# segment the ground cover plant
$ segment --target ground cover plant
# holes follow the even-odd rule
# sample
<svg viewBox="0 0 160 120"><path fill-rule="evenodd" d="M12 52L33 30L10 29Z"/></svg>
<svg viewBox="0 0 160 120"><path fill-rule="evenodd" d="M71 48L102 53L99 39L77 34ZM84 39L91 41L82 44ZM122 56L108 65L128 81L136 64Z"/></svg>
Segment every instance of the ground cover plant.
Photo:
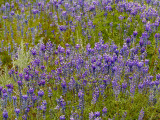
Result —
<svg viewBox="0 0 160 120"><path fill-rule="evenodd" d="M141 1L131 0L127 1L123 0L101 0L89 1L79 0L75 1L53 0L48 1L46 0L10 0L1 2L0 13L0 92L0 119L9 120L15 119L22 120L34 120L32 119L43 120L66 120L121 120L146 120L150 119L156 120L160 119L160 75L159 71L160 67L160 49L159 44L160 36L159 32L160 12L159 6L160 2L151 0Z"/></svg>

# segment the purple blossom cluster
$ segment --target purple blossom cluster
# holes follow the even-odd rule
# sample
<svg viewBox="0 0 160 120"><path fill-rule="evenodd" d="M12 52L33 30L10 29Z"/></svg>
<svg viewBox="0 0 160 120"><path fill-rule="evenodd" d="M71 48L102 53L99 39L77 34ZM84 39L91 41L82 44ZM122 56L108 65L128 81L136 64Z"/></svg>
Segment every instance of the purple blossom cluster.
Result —
<svg viewBox="0 0 160 120"><path fill-rule="evenodd" d="M130 43L128 38L121 49L113 43L109 44L100 39L100 41L94 44L96 45L92 49L89 43L86 48L82 50L80 45L73 46L68 44L64 47L59 45L58 48L53 47L56 46L49 40L46 45L42 43L40 43L32 49L30 51L32 61L28 66L28 67L24 69L22 73L18 73L18 71L11 69L9 73L10 77L15 80L14 86L18 86L18 91L14 89L13 83L6 85L7 88L1 86L1 91L2 109L4 109L3 115L7 117L6 109L7 105L13 100L13 106L17 119L20 112L22 116L29 119L28 115L31 109L36 107L38 112L43 111L39 116L45 117L47 109L51 109L47 106L53 99L53 91L62 90L62 96L57 101L56 110L60 110L62 114L59 119L65 119L65 115L67 103L71 103L65 99L68 93L72 93L73 96L78 98L71 101L72 102L78 103L77 109L81 111L79 115L79 118L83 119L83 115L85 108L85 104L95 104L99 102L105 101L106 97L106 92L105 92L108 87L112 87L114 97L116 101L118 101L118 97L121 92L126 95L129 90L129 96L133 97L137 89L140 94L148 92L152 93L150 94L149 102L154 103L155 94L159 89L159 74L156 75L156 81L153 76L149 74L149 60L145 59L147 55L145 49L142 51L144 45L138 44L134 47L130 47L127 43L133 44L132 39ZM101 117L106 116L107 108L102 108L102 114L98 111L94 113L90 112L89 116L90 119L102 119ZM92 96L91 101L85 101L85 97L87 94ZM76 119L77 116L71 115L72 118ZM13 95L13 91L16 91L17 95ZM45 100L48 96L51 101ZM72 112L75 112L75 107ZM87 91L93 91L90 93ZM139 57L139 52L141 54ZM102 96L102 99L99 98Z"/></svg>
<svg viewBox="0 0 160 120"><path fill-rule="evenodd" d="M160 1L146 0L147 6L142 2L128 2L117 0L97 0L89 2L82 0L75 1L51 0L48 3L46 0L34 2L23 0L22 3L17 0L14 2L3 4L0 9L2 16L0 19L3 23L3 31L4 35L1 43L0 54L7 51L9 56L11 56L11 60L15 60L19 58L18 51L23 50L16 40L18 37L26 42L25 46L26 52L29 52L30 61L25 68L21 69L21 66L17 65L16 67L9 70L9 79L13 80L11 83L0 86L0 95L2 115L4 120L11 119L22 119L26 120L31 119L57 119L64 120L68 119L73 120L82 120L86 119L93 120L101 120L111 117L115 118L120 115L117 112L114 116L111 116L113 108L109 107L105 103L109 97L116 104L123 99L131 99L131 104L135 102L136 95L146 95L148 100L147 104L152 106L157 104L159 100L157 96L160 90L160 74L156 72L156 63L152 65L153 61L148 60L148 47L152 47L152 44L155 44L155 56L157 51L159 52L159 57L160 59L159 39L160 41L159 26L160 20L158 6ZM94 33L98 28L95 22L97 18L96 14L103 14L105 20L109 16L113 17L116 12L121 14L116 18L118 22L113 21L108 24L110 34L114 35L114 27L120 32L119 36L123 46L118 45L113 41L109 39L107 43L105 38L104 30L98 32L97 38L94 38ZM143 108L141 108L138 119L142 120L145 114ZM140 32L138 25L137 17L144 30ZM47 38L47 41L43 40L38 41L36 38L40 36ZM127 115L128 111L125 111L122 116L122 119L127 119ZM13 42L9 42L7 48L4 44L9 38ZM70 41L68 43L64 40L69 36ZM133 24L134 31L129 29L132 24ZM14 26L8 26L8 22L14 24ZM51 34L51 39L48 40L48 33ZM92 42L93 39L98 39L98 42ZM154 73L149 72L152 67L154 72ZM81 38L85 38L85 40L81 42ZM63 40L63 44L56 44L62 42ZM126 24L122 22L126 20ZM47 30L46 24L49 26ZM121 33L123 33L123 37L121 37ZM2 63L0 59L0 67ZM46 22L41 23L42 20ZM127 18L125 14L129 16ZM58 43L56 40L58 37Z"/></svg>

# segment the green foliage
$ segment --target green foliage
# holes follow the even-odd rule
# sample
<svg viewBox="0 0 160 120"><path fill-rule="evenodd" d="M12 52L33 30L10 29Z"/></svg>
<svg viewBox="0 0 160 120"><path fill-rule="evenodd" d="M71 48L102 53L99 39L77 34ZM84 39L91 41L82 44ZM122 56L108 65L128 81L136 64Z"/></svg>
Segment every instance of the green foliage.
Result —
<svg viewBox="0 0 160 120"><path fill-rule="evenodd" d="M3 64L2 63L2 67L5 66L11 67L12 66L11 61L12 63L11 56L7 53L9 52L4 51L2 52L0 52L1 60Z"/></svg>
<svg viewBox="0 0 160 120"><path fill-rule="evenodd" d="M18 69L19 71L17 72L22 72L24 68L26 68L29 64L31 62L30 55L29 51L26 52L24 48L24 44L22 39L20 49L18 49L18 58L14 60L13 59L12 65L13 63L13 68L16 68L18 65Z"/></svg>
<svg viewBox="0 0 160 120"><path fill-rule="evenodd" d="M116 10L116 6L112 5L113 12L107 12L107 16L104 16L105 12L97 10L96 15L92 20L95 26L94 30L87 26L85 31L89 31L85 37L82 33L82 27L79 21L74 32L73 33L69 27L66 32L59 32L57 24L50 26L54 21L48 18L46 14L42 13L40 17L41 18L34 22L34 18L30 19L28 27L32 27L36 28L41 22L43 27L42 29L42 33L40 34L37 33L35 37L35 43L37 44L40 38L44 37L43 42L46 44L49 39L59 45L65 46L65 43L74 44L71 36L72 34L75 40L75 44L81 44L84 48L88 42L93 47L95 42L98 42L99 38L98 33L102 31L103 40L110 43L110 42L114 41L118 46L122 46L125 41L124 39L132 35L134 30L137 30L138 34L136 38L136 43L139 44L139 38L144 31L144 25L139 15L132 17L132 22L127 21L128 15L127 13L121 13ZM84 119L88 120L88 113L92 111L94 112L102 110L105 105L108 110L107 116L105 119L111 118L115 117L116 120L120 120L126 110L127 114L126 120L134 120L138 118L139 113L142 108L144 108L145 115L144 119L160 119L160 103L159 94L156 96L157 104L153 106L153 102L150 106L148 100L148 94L143 93L143 94L136 92L133 100L130 96L126 96L124 93L120 93L116 102L115 98L114 93L110 85L109 84L105 90L105 96L108 98L102 102L98 102L95 104L89 103L92 101L92 97L87 96L92 96L92 92L91 86L86 86L84 89L87 91L84 96L85 104ZM26 52L24 45L25 42L29 43L29 47L33 47L32 42L32 34L30 31L28 39L25 35L23 41L19 36L18 32L14 34L14 38L19 45L21 49L18 49L18 58L12 61L10 56L7 51L0 52L0 56L3 63L2 68L0 75L0 83L3 86L13 82L8 73L8 68L14 67L15 69L18 65L18 72L22 72L24 68L28 66L31 61L29 51ZM152 74L155 74L155 70L160 73L160 64L158 56L158 49L159 48L155 49L155 44L154 33L152 33L149 39L152 44L147 46L147 57L150 61L150 68L149 72ZM51 87L53 88L57 87L58 90L53 92L53 98L49 99L48 97L44 98L52 104L46 106L53 109L52 116L49 115L49 111L46 111L47 114L46 119L57 120L60 115L60 110L55 110L56 104L55 99L60 97L62 93L60 85L55 85L53 79L50 85L45 88L45 94L47 94L47 87ZM72 101L72 106L76 106L79 104L73 101L78 101L78 95L71 96L75 91L69 91L64 97L64 101ZM0 30L3 31L4 29L2 25L5 24L9 30L10 25L12 25L14 31L18 31L17 30L16 24L11 24L9 20L5 22L0 23ZM32 109L29 115L32 119L36 118L37 110L36 108ZM5 45L7 45L12 39L9 34L6 39L0 34L0 39L5 39ZM71 107L67 103L66 108L67 113L66 114L67 119L69 119L71 112ZM51 71L54 67L55 70L57 66L54 65L47 68L47 71ZM66 23L58 20L58 25L66 25ZM121 21L117 18L121 15L126 17ZM124 30L127 30L127 34L124 36ZM69 16L69 21L74 19L70 16ZM91 36L91 40L88 40L87 36ZM14 114L13 109L8 112ZM101 94L99 98L100 101L103 97ZM82 18L83 20L87 22L87 18ZM76 109L78 114L80 114L80 110ZM55 35L50 31L55 30ZM113 26L111 28L110 23L113 22ZM118 24L120 24L120 28L117 30ZM159 27L157 32L160 32L160 28ZM0 4L3 4L3 1L0 1ZM15 18L13 22L17 23ZM122 76L122 81L124 80L124 76ZM48 30L45 34L44 30ZM44 66L48 63L44 62ZM93 14L91 11L89 14ZM25 33L27 30L25 28ZM157 61L157 64L154 62ZM138 25L136 24L138 21ZM44 21L43 16L45 19Z"/></svg>
<svg viewBox="0 0 160 120"><path fill-rule="evenodd" d="M11 83L12 80L11 79L9 76L9 74L8 73L9 71L6 65L0 72L0 84L4 86L7 84Z"/></svg>

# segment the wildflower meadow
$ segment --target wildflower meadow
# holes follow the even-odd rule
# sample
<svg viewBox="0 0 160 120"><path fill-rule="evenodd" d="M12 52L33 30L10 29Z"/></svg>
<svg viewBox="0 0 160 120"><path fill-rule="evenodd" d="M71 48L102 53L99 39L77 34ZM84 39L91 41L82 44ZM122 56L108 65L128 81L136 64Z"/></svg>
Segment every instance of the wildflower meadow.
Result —
<svg viewBox="0 0 160 120"><path fill-rule="evenodd" d="M160 0L0 0L0 119L5 120L160 120L160 29Z"/></svg>

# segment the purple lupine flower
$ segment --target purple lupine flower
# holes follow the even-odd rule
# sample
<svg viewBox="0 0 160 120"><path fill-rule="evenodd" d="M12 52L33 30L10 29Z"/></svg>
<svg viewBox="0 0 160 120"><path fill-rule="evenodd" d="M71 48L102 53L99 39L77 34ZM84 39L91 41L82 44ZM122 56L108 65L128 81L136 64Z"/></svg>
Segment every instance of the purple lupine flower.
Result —
<svg viewBox="0 0 160 120"><path fill-rule="evenodd" d="M13 89L13 84L7 84L6 87L12 89Z"/></svg>
<svg viewBox="0 0 160 120"><path fill-rule="evenodd" d="M23 85L22 81L17 81L18 85L18 86L22 86Z"/></svg>
<svg viewBox="0 0 160 120"><path fill-rule="evenodd" d="M145 52L145 47L142 47L141 49L141 53Z"/></svg>
<svg viewBox="0 0 160 120"><path fill-rule="evenodd" d="M5 120L9 119L8 118L8 114L7 110L4 110L2 115L4 119Z"/></svg>
<svg viewBox="0 0 160 120"><path fill-rule="evenodd" d="M156 79L155 84L157 88L160 83L159 80L157 80Z"/></svg>
<svg viewBox="0 0 160 120"><path fill-rule="evenodd" d="M76 44L75 48L78 49L80 48L80 45L78 44Z"/></svg>
<svg viewBox="0 0 160 120"><path fill-rule="evenodd" d="M34 92L34 88L30 88L29 90L29 94L31 94L31 96Z"/></svg>
<svg viewBox="0 0 160 120"><path fill-rule="evenodd" d="M158 57L160 60L160 47L158 50L159 54Z"/></svg>
<svg viewBox="0 0 160 120"><path fill-rule="evenodd" d="M133 86L130 86L130 92L132 96L133 97L134 97L135 91L135 85L131 85Z"/></svg>
<svg viewBox="0 0 160 120"><path fill-rule="evenodd" d="M68 26L62 25L59 26L60 31L66 31L67 27Z"/></svg>
<svg viewBox="0 0 160 120"><path fill-rule="evenodd" d="M17 119L18 118L19 118L20 109L16 108L15 111Z"/></svg>
<svg viewBox="0 0 160 120"><path fill-rule="evenodd" d="M3 93L3 97L5 100L8 96L8 95L5 91L5 93Z"/></svg>
<svg viewBox="0 0 160 120"><path fill-rule="evenodd" d="M0 87L0 99L2 96L2 91L3 87L1 85Z"/></svg>
<svg viewBox="0 0 160 120"><path fill-rule="evenodd" d="M27 73L25 76L24 74L24 79L27 81L29 81L30 77Z"/></svg>
<svg viewBox="0 0 160 120"><path fill-rule="evenodd" d="M152 89L155 84L155 82L154 81L150 81L149 85L151 89Z"/></svg>
<svg viewBox="0 0 160 120"><path fill-rule="evenodd" d="M12 96L14 108L15 107L17 106L17 97L16 96Z"/></svg>
<svg viewBox="0 0 160 120"><path fill-rule="evenodd" d="M128 37L126 40L126 42L128 45L131 41L132 40Z"/></svg>
<svg viewBox="0 0 160 120"><path fill-rule="evenodd" d="M124 18L121 14L119 17L119 21L120 19L122 21Z"/></svg>
<svg viewBox="0 0 160 120"><path fill-rule="evenodd" d="M3 95L5 93L7 93L7 91L4 87L2 90Z"/></svg>
<svg viewBox="0 0 160 120"><path fill-rule="evenodd" d="M144 114L143 108L142 108L139 114L138 120L143 120Z"/></svg>
<svg viewBox="0 0 160 120"><path fill-rule="evenodd" d="M151 90L149 97L149 102L153 102L154 98L153 90L152 92Z"/></svg>
<svg viewBox="0 0 160 120"><path fill-rule="evenodd" d="M23 120L27 120L27 116L25 115L22 116Z"/></svg>
<svg viewBox="0 0 160 120"><path fill-rule="evenodd" d="M39 68L39 66L41 61L39 60L41 59L36 58L34 62ZM37 75L39 71L35 70L35 72Z"/></svg>
<svg viewBox="0 0 160 120"><path fill-rule="evenodd" d="M24 8L22 8L21 11L23 14L25 12Z"/></svg>
<svg viewBox="0 0 160 120"><path fill-rule="evenodd" d="M2 16L3 19L7 19L9 17L6 16Z"/></svg>
<svg viewBox="0 0 160 120"><path fill-rule="evenodd" d="M94 11L95 9L95 5L91 5L89 8L89 11Z"/></svg>
<svg viewBox="0 0 160 120"><path fill-rule="evenodd" d="M48 97L51 98L53 94L52 91L53 90L49 87L48 93Z"/></svg>
<svg viewBox="0 0 160 120"><path fill-rule="evenodd" d="M91 112L89 114L89 120L92 120L94 118L94 114L95 113Z"/></svg>
<svg viewBox="0 0 160 120"><path fill-rule="evenodd" d="M35 96L34 93L32 97L33 102L34 104L37 99L37 96Z"/></svg>
<svg viewBox="0 0 160 120"><path fill-rule="evenodd" d="M8 87L8 91L7 89L8 93L9 100L11 103L11 96L13 89L9 88Z"/></svg>
<svg viewBox="0 0 160 120"><path fill-rule="evenodd" d="M23 95L22 97L25 101L29 98L28 97L27 95Z"/></svg>
<svg viewBox="0 0 160 120"><path fill-rule="evenodd" d="M105 114L107 113L107 108L105 106L102 111L104 115Z"/></svg>
<svg viewBox="0 0 160 120"><path fill-rule="evenodd" d="M61 115L60 118L60 120L65 120L65 118L66 120L65 115Z"/></svg>
<svg viewBox="0 0 160 120"><path fill-rule="evenodd" d="M160 80L160 75L159 72L156 76L157 80Z"/></svg>
<svg viewBox="0 0 160 120"><path fill-rule="evenodd" d="M11 6L11 8L14 8L14 3L12 3Z"/></svg>
<svg viewBox="0 0 160 120"><path fill-rule="evenodd" d="M39 90L38 92L38 96L43 97L44 93L44 91L43 90Z"/></svg>
<svg viewBox="0 0 160 120"><path fill-rule="evenodd" d="M23 103L22 107L24 110L27 106L27 103L28 95L22 95Z"/></svg>
<svg viewBox="0 0 160 120"><path fill-rule="evenodd" d="M4 92L3 94L4 104L3 102L3 107L1 108L6 107L7 103L7 100L8 96L7 92Z"/></svg>
<svg viewBox="0 0 160 120"><path fill-rule="evenodd" d="M67 89L66 81L64 79L61 84L63 90L63 94L65 94Z"/></svg>
<svg viewBox="0 0 160 120"><path fill-rule="evenodd" d="M142 93L142 90L144 86L142 83L139 83L138 87L139 91L139 93Z"/></svg>
<svg viewBox="0 0 160 120"><path fill-rule="evenodd" d="M46 46L43 44L41 44L40 49L42 52L45 52Z"/></svg>
<svg viewBox="0 0 160 120"><path fill-rule="evenodd" d="M156 49L158 46L158 39L160 35L159 33L156 33L155 35L156 45Z"/></svg>
<svg viewBox="0 0 160 120"><path fill-rule="evenodd" d="M35 55L36 57L37 53L36 49L32 49L31 52L34 57Z"/></svg>
<svg viewBox="0 0 160 120"><path fill-rule="evenodd" d="M146 0L146 1L148 5L151 1L152 0Z"/></svg>
<svg viewBox="0 0 160 120"><path fill-rule="evenodd" d="M42 72L43 70L44 72L45 67L43 64L41 67Z"/></svg>
<svg viewBox="0 0 160 120"><path fill-rule="evenodd" d="M99 117L100 116L100 112L98 111L94 113L95 118L96 117Z"/></svg>
<svg viewBox="0 0 160 120"><path fill-rule="evenodd" d="M127 114L126 110L122 116L122 119L120 120L125 120Z"/></svg>
<svg viewBox="0 0 160 120"><path fill-rule="evenodd" d="M14 70L12 68L9 72L10 77L14 74Z"/></svg>
<svg viewBox="0 0 160 120"><path fill-rule="evenodd" d="M19 73L19 77L22 82L23 77L23 73Z"/></svg>
<svg viewBox="0 0 160 120"><path fill-rule="evenodd" d="M46 81L42 79L40 82L42 86L44 86L46 82L44 82Z"/></svg>
<svg viewBox="0 0 160 120"><path fill-rule="evenodd" d="M79 90L78 95L78 96L80 99L83 98L84 94L82 90Z"/></svg>
<svg viewBox="0 0 160 120"><path fill-rule="evenodd" d="M16 12L12 11L10 12L11 16L15 15L15 13Z"/></svg>
<svg viewBox="0 0 160 120"><path fill-rule="evenodd" d="M133 34L134 37L137 36L138 32L136 31L134 31Z"/></svg>

